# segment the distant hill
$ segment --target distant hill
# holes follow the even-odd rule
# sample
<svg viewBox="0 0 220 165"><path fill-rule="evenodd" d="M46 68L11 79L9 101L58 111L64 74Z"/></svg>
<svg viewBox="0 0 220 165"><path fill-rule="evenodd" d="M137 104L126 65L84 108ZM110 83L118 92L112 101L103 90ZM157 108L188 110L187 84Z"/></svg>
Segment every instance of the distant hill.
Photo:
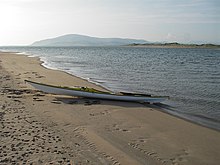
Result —
<svg viewBox="0 0 220 165"><path fill-rule="evenodd" d="M131 44L135 43L136 44L143 44L148 43L147 41L143 40L131 39L113 38L100 38L87 36L83 35L73 34L70 34L66 35L54 38L42 40L34 42L31 46L118 46Z"/></svg>

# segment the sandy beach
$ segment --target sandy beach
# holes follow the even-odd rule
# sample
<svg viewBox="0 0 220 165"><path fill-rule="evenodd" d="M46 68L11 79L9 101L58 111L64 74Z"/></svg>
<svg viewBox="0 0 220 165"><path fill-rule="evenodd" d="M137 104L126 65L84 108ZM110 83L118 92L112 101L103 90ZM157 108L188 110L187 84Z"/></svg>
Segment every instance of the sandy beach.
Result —
<svg viewBox="0 0 220 165"><path fill-rule="evenodd" d="M63 96L53 95L40 92L24 82L25 79L56 85L69 86L83 86L92 87L101 90L106 90L101 87L79 78L60 71L43 68L39 59L11 53L4 53L0 52L0 165L7 164L92 164L135 165L141 164L148 165L218 165L220 161L220 132L194 124L162 112L151 105L144 105L136 103L86 99Z"/></svg>

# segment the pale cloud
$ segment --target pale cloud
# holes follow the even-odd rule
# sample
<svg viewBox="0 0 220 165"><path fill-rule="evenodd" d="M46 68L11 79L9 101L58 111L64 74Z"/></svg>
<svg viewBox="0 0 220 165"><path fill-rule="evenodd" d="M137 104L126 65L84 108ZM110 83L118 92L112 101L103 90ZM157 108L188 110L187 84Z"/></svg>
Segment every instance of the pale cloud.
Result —
<svg viewBox="0 0 220 165"><path fill-rule="evenodd" d="M191 35L188 33L176 34L170 33L166 33L168 34L164 37L164 41L169 42L179 42L182 43L180 42L186 43L190 43L191 41Z"/></svg>
<svg viewBox="0 0 220 165"><path fill-rule="evenodd" d="M168 33L165 38L166 41L176 42L177 38L177 36L171 33Z"/></svg>

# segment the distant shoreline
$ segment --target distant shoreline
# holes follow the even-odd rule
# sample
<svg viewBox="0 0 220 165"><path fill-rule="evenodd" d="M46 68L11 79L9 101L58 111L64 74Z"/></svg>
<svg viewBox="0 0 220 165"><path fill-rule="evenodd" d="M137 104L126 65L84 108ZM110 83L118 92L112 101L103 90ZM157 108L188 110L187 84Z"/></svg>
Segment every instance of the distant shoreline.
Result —
<svg viewBox="0 0 220 165"><path fill-rule="evenodd" d="M186 44L172 43L156 44L150 44L152 43L148 44L149 43L143 44L137 44L133 43L135 44L130 44L125 46L138 47L142 47L157 48L202 48L217 49L215 48L220 49L220 45L210 44Z"/></svg>

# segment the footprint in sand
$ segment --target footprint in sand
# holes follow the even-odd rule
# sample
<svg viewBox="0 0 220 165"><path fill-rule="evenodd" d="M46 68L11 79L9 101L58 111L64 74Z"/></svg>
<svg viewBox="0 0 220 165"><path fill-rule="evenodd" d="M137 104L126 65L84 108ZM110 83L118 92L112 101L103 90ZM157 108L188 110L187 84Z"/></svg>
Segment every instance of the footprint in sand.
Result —
<svg viewBox="0 0 220 165"><path fill-rule="evenodd" d="M110 130L115 131L127 132L131 132L129 129L125 128L120 128L120 126L116 124L115 125L114 123L112 127L114 128Z"/></svg>
<svg viewBox="0 0 220 165"><path fill-rule="evenodd" d="M24 72L26 73L22 73L25 74L29 74L31 72Z"/></svg>
<svg viewBox="0 0 220 165"><path fill-rule="evenodd" d="M169 162L168 160L160 157L157 152L153 151L149 151L143 148L142 147L141 143L144 143L148 141L146 139L148 138L141 138L143 137L139 138L135 140L132 140L134 141L128 143L128 145L135 149L136 150L137 150L142 153L146 155L146 157L150 157L153 158L153 159L158 161L164 164L165 163Z"/></svg>
<svg viewBox="0 0 220 165"><path fill-rule="evenodd" d="M110 112L106 110L103 110L105 111L95 113L91 113L88 115L93 116L100 116L109 114Z"/></svg>
<svg viewBox="0 0 220 165"><path fill-rule="evenodd" d="M37 97L35 97L34 96L33 101L45 101Z"/></svg>
<svg viewBox="0 0 220 165"><path fill-rule="evenodd" d="M181 152L177 154L172 158L169 159L172 161L172 164L178 165L179 163L186 162L186 158L189 154L187 150L183 149L180 151Z"/></svg>
<svg viewBox="0 0 220 165"><path fill-rule="evenodd" d="M32 96L37 97L41 97L45 96L45 94L37 93Z"/></svg>

